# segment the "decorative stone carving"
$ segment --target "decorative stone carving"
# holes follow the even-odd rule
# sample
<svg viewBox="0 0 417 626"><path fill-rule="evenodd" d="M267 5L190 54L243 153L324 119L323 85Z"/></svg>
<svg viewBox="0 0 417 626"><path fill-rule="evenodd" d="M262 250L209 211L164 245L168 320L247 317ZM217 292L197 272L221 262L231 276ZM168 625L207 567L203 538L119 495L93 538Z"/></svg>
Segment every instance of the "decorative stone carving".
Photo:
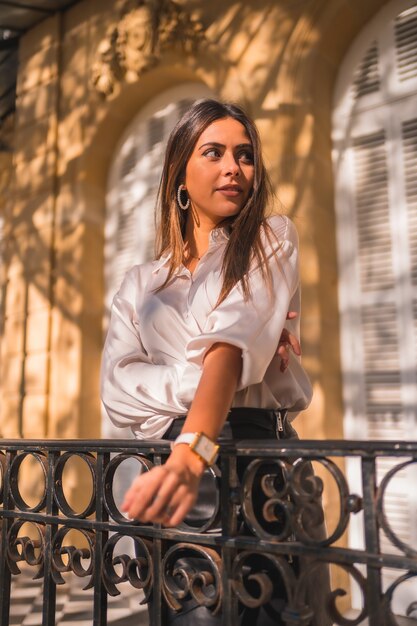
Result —
<svg viewBox="0 0 417 626"><path fill-rule="evenodd" d="M130 82L137 80L139 76L157 64L162 54L166 51L179 48L187 54L194 54L204 39L203 26L182 7L172 0L127 0L121 4L119 21L108 29L106 36L100 43L97 50L96 59L92 67L92 82L98 92L104 96L112 95L117 83L123 80Z"/></svg>

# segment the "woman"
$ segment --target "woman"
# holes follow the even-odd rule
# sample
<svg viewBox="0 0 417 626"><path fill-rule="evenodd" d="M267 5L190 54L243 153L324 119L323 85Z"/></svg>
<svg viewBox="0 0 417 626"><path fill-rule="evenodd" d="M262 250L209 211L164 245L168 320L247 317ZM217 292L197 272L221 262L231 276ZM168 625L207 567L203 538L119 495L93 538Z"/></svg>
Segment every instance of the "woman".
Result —
<svg viewBox="0 0 417 626"><path fill-rule="evenodd" d="M221 434L234 438L291 436L294 431L286 420L287 411L297 412L307 406L311 397L311 385L297 358L284 350L283 368L276 353L277 341L283 330L288 310L298 314L300 308L297 234L289 218L277 215L265 218L271 199L270 186L262 159L260 141L255 125L239 107L207 99L195 103L177 124L168 141L159 195L159 254L157 260L130 270L114 300L111 321L104 351L102 371L102 397L110 418L119 426L130 425L137 439L169 438L174 441L172 451L165 464L139 476L127 491L122 508L132 518L173 527L181 522L195 503L202 474L216 455L216 442ZM198 614L205 624L219 624L220 617ZM256 623L269 624L266 618Z"/></svg>

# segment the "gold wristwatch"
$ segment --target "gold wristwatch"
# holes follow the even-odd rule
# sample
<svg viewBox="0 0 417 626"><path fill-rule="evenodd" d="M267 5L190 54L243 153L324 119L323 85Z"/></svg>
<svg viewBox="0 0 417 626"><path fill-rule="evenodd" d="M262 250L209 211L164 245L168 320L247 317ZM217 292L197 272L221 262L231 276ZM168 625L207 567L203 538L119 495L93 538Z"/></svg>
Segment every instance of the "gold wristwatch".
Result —
<svg viewBox="0 0 417 626"><path fill-rule="evenodd" d="M171 450L177 445L181 443L188 444L192 451L204 461L208 467L214 464L218 455L219 446L203 433L199 432L194 433L184 433L179 435L171 444Z"/></svg>

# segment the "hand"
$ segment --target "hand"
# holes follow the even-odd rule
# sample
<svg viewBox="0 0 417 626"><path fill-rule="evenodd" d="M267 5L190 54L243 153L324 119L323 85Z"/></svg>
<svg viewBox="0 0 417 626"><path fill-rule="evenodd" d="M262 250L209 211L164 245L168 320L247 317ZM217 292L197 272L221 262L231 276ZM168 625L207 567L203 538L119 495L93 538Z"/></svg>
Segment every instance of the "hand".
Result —
<svg viewBox="0 0 417 626"><path fill-rule="evenodd" d="M131 519L138 519L144 522L160 523L168 527L176 526L181 523L196 501L200 480L206 466L186 444L179 444L174 448L165 464L161 466L157 466L148 472L139 475L134 481L125 495L121 510L126 512Z"/></svg>
<svg viewBox="0 0 417 626"><path fill-rule="evenodd" d="M297 337L284 328L281 334L276 352L276 355L281 358L280 369L281 372L285 372L287 368L289 363L289 357L291 348L296 355L301 356L301 347ZM287 317L288 320L294 319L298 316L296 312L288 312Z"/></svg>

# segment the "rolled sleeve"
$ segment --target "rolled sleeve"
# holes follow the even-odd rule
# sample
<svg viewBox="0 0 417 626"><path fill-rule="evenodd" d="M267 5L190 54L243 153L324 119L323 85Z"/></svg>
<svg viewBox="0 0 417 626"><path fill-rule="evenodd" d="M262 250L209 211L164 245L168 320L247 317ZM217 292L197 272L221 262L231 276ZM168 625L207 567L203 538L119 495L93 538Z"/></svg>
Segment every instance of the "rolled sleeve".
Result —
<svg viewBox="0 0 417 626"><path fill-rule="evenodd" d="M113 300L110 325L104 348L101 369L101 399L112 422L119 427L136 426L156 415L161 416L184 412L187 408L178 401L176 394L179 376L178 369L173 365L161 365L153 363L145 351L140 336L140 329L136 311L136 299L139 286L137 268L133 268L126 276L118 293Z"/></svg>
<svg viewBox="0 0 417 626"><path fill-rule="evenodd" d="M271 278L271 286L265 281L259 268L252 270L249 274L250 297L245 299L240 285L235 286L223 302L210 313L202 334L190 341L187 346L186 353L190 365L201 367L206 353L215 344L221 342L228 343L241 349L243 362L241 376L238 387L238 391L262 381L269 365L276 351L278 341L285 323L291 299L298 286L298 241L294 226L289 221L285 239L271 241L266 248L268 265Z"/></svg>

